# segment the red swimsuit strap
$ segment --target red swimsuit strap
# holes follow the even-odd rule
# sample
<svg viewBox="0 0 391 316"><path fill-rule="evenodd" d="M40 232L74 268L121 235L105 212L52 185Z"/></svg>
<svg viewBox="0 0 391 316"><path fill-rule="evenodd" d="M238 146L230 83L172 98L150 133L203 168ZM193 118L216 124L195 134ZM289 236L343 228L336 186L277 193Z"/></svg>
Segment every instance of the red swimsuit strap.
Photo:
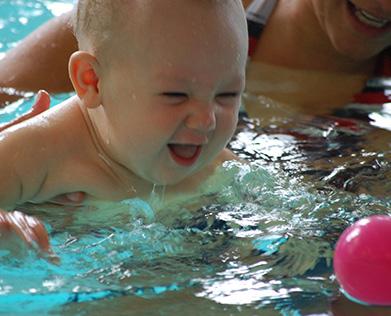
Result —
<svg viewBox="0 0 391 316"><path fill-rule="evenodd" d="M353 101L359 103L367 104L372 104L377 105L391 102L391 87L389 82L391 78L391 48L386 48L380 55L378 59L373 78L370 78L364 88L361 92L354 95Z"/></svg>
<svg viewBox="0 0 391 316"><path fill-rule="evenodd" d="M246 10L247 23L248 27L249 39L249 50L248 54L250 58L254 54L256 47L258 41L261 36L263 29L265 26L277 3L277 0L253 0Z"/></svg>

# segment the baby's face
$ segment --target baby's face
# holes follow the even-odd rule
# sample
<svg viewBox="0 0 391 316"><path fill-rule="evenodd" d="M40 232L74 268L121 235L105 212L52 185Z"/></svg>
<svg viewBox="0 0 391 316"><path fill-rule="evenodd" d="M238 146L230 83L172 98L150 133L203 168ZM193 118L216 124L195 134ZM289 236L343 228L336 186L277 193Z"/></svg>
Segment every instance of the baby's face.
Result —
<svg viewBox="0 0 391 316"><path fill-rule="evenodd" d="M208 6L199 5L199 1L186 1L187 5L183 5L184 0L170 0L170 11L163 7L156 10L159 14L153 14L136 36L136 46L133 38L128 39L124 30L108 55L107 65L102 66L100 90L106 122L97 124L107 152L112 158L138 175L156 184L174 184L199 170L218 155L230 139L236 127L241 94L244 88L246 58L247 54L247 36L245 20L238 2L230 1L228 5ZM161 6L167 6L169 2L160 1Z"/></svg>

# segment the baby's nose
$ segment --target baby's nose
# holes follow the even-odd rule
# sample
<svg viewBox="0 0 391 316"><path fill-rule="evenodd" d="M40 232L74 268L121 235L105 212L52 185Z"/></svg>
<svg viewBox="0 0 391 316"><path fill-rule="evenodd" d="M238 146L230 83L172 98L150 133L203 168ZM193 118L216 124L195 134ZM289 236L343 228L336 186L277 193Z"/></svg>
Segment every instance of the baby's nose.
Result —
<svg viewBox="0 0 391 316"><path fill-rule="evenodd" d="M185 126L190 129L196 130L200 132L205 133L212 131L216 128L216 117L215 108L212 103L198 103L193 105L194 106L190 114L186 119Z"/></svg>

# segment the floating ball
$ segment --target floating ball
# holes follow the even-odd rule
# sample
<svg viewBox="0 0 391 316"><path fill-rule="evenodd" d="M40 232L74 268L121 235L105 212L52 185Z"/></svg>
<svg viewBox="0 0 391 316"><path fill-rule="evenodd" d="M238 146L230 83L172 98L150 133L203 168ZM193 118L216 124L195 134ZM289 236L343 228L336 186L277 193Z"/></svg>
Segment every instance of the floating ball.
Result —
<svg viewBox="0 0 391 316"><path fill-rule="evenodd" d="M344 231L337 242L334 257L334 269L336 277L343 291L351 298L360 302L372 305L387 305L391 306L391 216L379 215L374 215L360 220L355 223Z"/></svg>

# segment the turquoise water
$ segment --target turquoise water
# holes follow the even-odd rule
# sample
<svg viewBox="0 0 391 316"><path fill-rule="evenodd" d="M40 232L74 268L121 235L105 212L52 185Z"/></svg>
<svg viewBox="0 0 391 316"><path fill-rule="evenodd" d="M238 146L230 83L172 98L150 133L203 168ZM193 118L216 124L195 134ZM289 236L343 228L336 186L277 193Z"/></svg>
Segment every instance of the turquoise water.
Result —
<svg viewBox="0 0 391 316"><path fill-rule="evenodd" d="M62 1L37 1L9 0L2 0L0 3L0 10L1 14L0 19L0 53L4 53L9 49L13 47L23 38L43 23L51 18L69 10L75 1L68 0Z"/></svg>
<svg viewBox="0 0 391 316"><path fill-rule="evenodd" d="M80 208L45 205L26 205L21 210L38 216L44 220L49 230L54 250L61 260L59 265L52 264L27 249L24 258L14 258L4 251L0 253L0 314L59 315L87 315L91 314L134 315L223 315L326 315L330 310L330 301L340 293L332 272L332 258L334 245L342 230L357 219L372 214L391 214L391 178L390 149L387 143L374 143L375 139L390 139L387 131L376 128L362 121L358 132L336 127L331 118L320 117L289 122L284 126L267 125L243 118L230 147L250 164L225 163L195 195L173 202L165 201L164 188L157 187L147 201L137 199ZM0 1L0 33L2 53L12 47L24 36L40 24L68 7L73 1ZM28 109L33 100L27 99L11 105L0 113L0 119L3 123ZM58 101L66 96L57 96Z"/></svg>
<svg viewBox="0 0 391 316"><path fill-rule="evenodd" d="M192 296L219 303L239 312L242 307L258 310L269 309L276 310L276 314L290 315L293 311L315 310L326 313L328 301L339 290L332 277L331 263L333 246L341 230L357 218L373 213L386 213L391 207L391 200L386 201L369 196L357 196L343 192L319 192L294 180L282 176L255 163L250 165L228 163L205 185L202 196L194 196L190 204L202 201L199 208L190 208L188 202L165 205L161 194L147 202L137 199L101 206L99 210L89 208L79 209L59 209L53 206L26 207L26 211L44 218L50 229L54 250L59 256L62 263L58 266L51 264L32 253L20 260L4 255L1 281L0 312L9 311L9 302L15 302L14 311L48 312L63 305L91 302L105 298L128 297L131 303L137 297L152 299L163 296L170 292L180 295L184 292L190 292Z"/></svg>

